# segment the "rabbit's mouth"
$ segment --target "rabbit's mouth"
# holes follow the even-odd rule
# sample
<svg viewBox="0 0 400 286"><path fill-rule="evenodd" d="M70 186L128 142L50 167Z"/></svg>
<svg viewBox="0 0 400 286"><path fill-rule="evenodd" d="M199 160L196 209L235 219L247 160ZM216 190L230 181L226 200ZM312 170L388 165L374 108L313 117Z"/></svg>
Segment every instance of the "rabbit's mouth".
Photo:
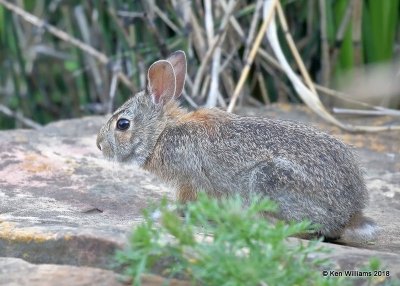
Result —
<svg viewBox="0 0 400 286"><path fill-rule="evenodd" d="M100 151L105 159L110 161L114 161L116 160L115 151L114 153L115 148L116 147L109 144L107 144L107 142L97 140L97 146Z"/></svg>

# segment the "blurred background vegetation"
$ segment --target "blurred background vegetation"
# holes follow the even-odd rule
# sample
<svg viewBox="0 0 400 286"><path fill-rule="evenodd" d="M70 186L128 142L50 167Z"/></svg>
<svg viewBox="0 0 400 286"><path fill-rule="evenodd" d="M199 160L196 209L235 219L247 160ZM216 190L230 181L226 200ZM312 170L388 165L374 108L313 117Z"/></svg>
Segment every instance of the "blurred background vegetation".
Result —
<svg viewBox="0 0 400 286"><path fill-rule="evenodd" d="M103 114L111 111L131 95L145 86L146 68L154 61L178 49L184 50L188 57L188 78L182 103L191 108L205 105L226 108L245 63L262 21L262 0L192 0L145 1L135 0L91 0L85 1L67 0L0 0L0 129L22 127L36 127L54 120L92 114ZM399 0L281 0L291 33L303 60L314 82L331 89L320 93L322 100L329 108L339 104L332 96L331 90L340 90L344 82L354 79L358 71L371 64L396 62L400 53L400 41ZM262 106L274 102L291 102L296 103L300 102L287 78L273 58L265 36L244 87L238 105ZM395 92L391 99L371 103L399 109L400 93ZM31 23L27 14L18 15L6 6L10 3L39 18L42 22ZM398 65L389 72L396 76L399 83L400 70ZM51 34L52 26L65 33L58 35ZM92 54L85 51L85 47L96 49ZM289 55L290 64L296 69L296 64ZM75 40L81 41L81 46L73 44ZM287 46L282 42L282 47L288 52ZM345 94L351 99L353 94Z"/></svg>

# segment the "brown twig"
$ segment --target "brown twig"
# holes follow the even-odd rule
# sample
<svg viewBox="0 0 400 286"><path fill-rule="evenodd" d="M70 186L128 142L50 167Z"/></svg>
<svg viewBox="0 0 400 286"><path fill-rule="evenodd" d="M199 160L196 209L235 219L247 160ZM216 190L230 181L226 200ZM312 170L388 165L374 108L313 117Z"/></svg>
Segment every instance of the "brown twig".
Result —
<svg viewBox="0 0 400 286"><path fill-rule="evenodd" d="M230 24L237 33L241 39L244 39L245 33L235 17L229 17ZM226 3L225 0L220 0L219 2L221 5L226 15L230 14L232 4L233 6L237 6L236 5L237 0L232 1L232 0L229 1L229 3Z"/></svg>
<svg viewBox="0 0 400 286"><path fill-rule="evenodd" d="M237 85L236 86L235 90L228 107L227 111L232 112L235 106L236 102L238 98L249 73L252 64L259 48L262 40L273 17L274 13L275 7L279 1L277 0L272 0L273 2L270 10L268 16L264 20L262 25L258 33L248 57L247 57L245 66L242 72Z"/></svg>
<svg viewBox="0 0 400 286"><path fill-rule="evenodd" d="M243 55L243 59L246 59L248 56L250 50L251 44L253 41L255 36L256 30L257 25L259 21L261 12L262 10L263 0L257 0L255 9L250 26L247 39L246 38L245 46L245 50Z"/></svg>
<svg viewBox="0 0 400 286"><path fill-rule="evenodd" d="M218 47L225 37L230 16L233 12L236 2L232 0L233 4L229 6L230 10L226 12L220 26L218 31L213 38L209 45L208 50L204 57L201 59L201 63L195 78L193 86L193 90L192 92L195 97L200 89L200 85L209 62L214 53L215 49Z"/></svg>
<svg viewBox="0 0 400 286"><path fill-rule="evenodd" d="M293 39L289 31L288 25L281 6L279 1L277 7L278 17L280 21L281 26L287 42L297 64L301 74L302 75L307 86L314 94L317 94L314 85L308 72L305 66L297 49Z"/></svg>

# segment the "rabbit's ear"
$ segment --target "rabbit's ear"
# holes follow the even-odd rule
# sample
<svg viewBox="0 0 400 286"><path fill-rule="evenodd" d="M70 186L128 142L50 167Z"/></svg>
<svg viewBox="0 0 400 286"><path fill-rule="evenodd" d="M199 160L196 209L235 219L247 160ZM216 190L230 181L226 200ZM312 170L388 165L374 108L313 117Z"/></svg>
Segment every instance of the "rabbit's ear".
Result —
<svg viewBox="0 0 400 286"><path fill-rule="evenodd" d="M160 103L164 104L171 100L174 97L176 89L176 78L175 73L173 67L171 63L165 60L159 60L151 65L148 71L148 78L147 89L150 95L152 96L153 102L157 104Z"/></svg>
<svg viewBox="0 0 400 286"><path fill-rule="evenodd" d="M187 68L186 56L184 52L180 50L178 50L170 55L167 59L172 65L174 69L176 77L176 90L174 96L174 98L178 98L181 94L183 90L184 87Z"/></svg>

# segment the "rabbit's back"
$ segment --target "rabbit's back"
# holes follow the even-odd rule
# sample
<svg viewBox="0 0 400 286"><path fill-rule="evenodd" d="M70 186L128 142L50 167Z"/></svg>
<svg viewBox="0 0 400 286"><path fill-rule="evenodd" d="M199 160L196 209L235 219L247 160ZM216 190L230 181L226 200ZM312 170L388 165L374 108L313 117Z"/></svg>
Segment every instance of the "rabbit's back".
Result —
<svg viewBox="0 0 400 286"><path fill-rule="evenodd" d="M186 169L200 165L208 169L223 170L226 175L235 174L235 177L242 172L263 162L273 162L279 168L291 170L299 176L305 176L315 184L320 184L328 188L337 187L337 184L349 184L354 183L362 186L362 174L355 157L350 149L344 143L329 135L308 126L289 121L285 121L267 118L249 117L243 117L230 114L217 110L204 110L200 116L196 115L195 120L190 120L186 119L166 128L158 140L155 152L158 156L163 157L165 163L176 164L184 164ZM188 116L189 119L194 116Z"/></svg>
<svg viewBox="0 0 400 286"><path fill-rule="evenodd" d="M265 195L276 201L280 207L280 215L283 219L290 220L312 219L315 223L336 226L341 230L351 217L365 206L367 194L361 171L352 152L344 143L325 133L318 131L314 128L293 122L264 118L235 116L218 110L201 110L187 115L176 123L166 128L160 137L153 156L164 164L162 170L156 173L168 181L174 182L178 185L187 184L192 188L206 191L217 197L240 193L245 198L252 194ZM324 232L335 233L335 227Z"/></svg>

